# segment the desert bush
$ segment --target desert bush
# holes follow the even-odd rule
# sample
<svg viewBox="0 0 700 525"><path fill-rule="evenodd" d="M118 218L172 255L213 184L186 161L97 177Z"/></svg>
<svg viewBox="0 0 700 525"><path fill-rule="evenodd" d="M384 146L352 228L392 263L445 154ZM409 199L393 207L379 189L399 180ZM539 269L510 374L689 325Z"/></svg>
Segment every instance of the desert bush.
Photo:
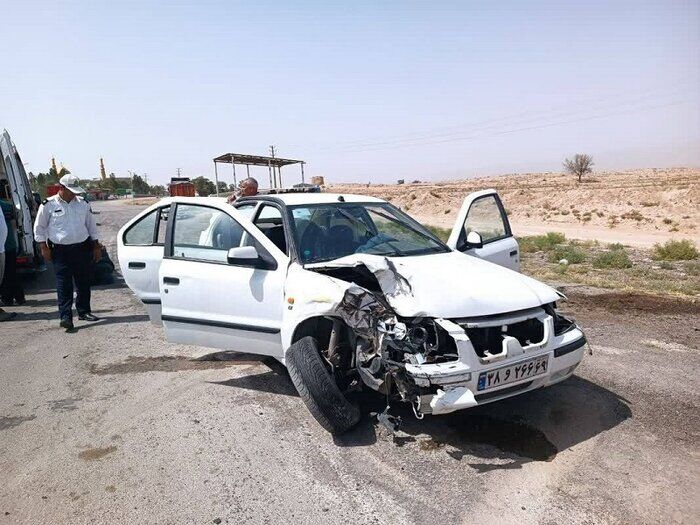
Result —
<svg viewBox="0 0 700 525"><path fill-rule="evenodd" d="M446 242L450 236L451 230L443 227L428 225L424 225L426 228L443 241Z"/></svg>
<svg viewBox="0 0 700 525"><path fill-rule="evenodd" d="M630 211L625 213L621 215L621 218L626 219L630 219L638 221L642 221L646 218L637 210L632 210Z"/></svg>
<svg viewBox="0 0 700 525"><path fill-rule="evenodd" d="M592 262L594 268L608 268L623 269L632 267L632 262L624 248L618 248L598 254Z"/></svg>
<svg viewBox="0 0 700 525"><path fill-rule="evenodd" d="M521 252L526 253L531 253L541 251L550 251L560 244L564 243L566 239L565 235L557 232L548 232L548 234L536 236L528 236L519 238L518 240Z"/></svg>
<svg viewBox="0 0 700 525"><path fill-rule="evenodd" d="M558 246L553 249L550 254L549 257L550 262L558 262L563 259L567 260L569 264L578 264L584 262L586 259L586 252L577 246L569 245L567 246Z"/></svg>
<svg viewBox="0 0 700 525"><path fill-rule="evenodd" d="M673 220L669 218L665 218L662 220L663 224L669 225L673 223Z"/></svg>
<svg viewBox="0 0 700 525"><path fill-rule="evenodd" d="M676 261L677 260L696 260L700 255L694 243L686 239L682 240L668 240L664 245L657 244L654 246L653 259L658 260Z"/></svg>
<svg viewBox="0 0 700 525"><path fill-rule="evenodd" d="M438 199L442 197L435 191L430 189L429 194L430 195Z"/></svg>
<svg viewBox="0 0 700 525"><path fill-rule="evenodd" d="M639 204L644 207L654 207L659 206L660 202L658 201L643 201Z"/></svg>
<svg viewBox="0 0 700 525"><path fill-rule="evenodd" d="M608 245L608 249L613 250L622 250L624 249L624 245L618 242L619 243L612 243Z"/></svg>
<svg viewBox="0 0 700 525"><path fill-rule="evenodd" d="M698 261L690 261L684 264L684 270L688 275L696 276L700 275L700 262Z"/></svg>

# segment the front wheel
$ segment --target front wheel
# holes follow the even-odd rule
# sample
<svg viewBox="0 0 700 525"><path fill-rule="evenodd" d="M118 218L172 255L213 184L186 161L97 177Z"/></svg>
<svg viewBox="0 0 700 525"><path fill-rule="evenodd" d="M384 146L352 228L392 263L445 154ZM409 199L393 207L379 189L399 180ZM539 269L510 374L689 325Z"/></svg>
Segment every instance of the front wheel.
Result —
<svg viewBox="0 0 700 525"><path fill-rule="evenodd" d="M318 343L315 338L308 336L299 340L291 345L286 356L286 364L292 381L302 399L311 413L321 426L332 434L342 434L358 423L360 416L359 409L348 401L338 387L322 358L318 349Z"/></svg>

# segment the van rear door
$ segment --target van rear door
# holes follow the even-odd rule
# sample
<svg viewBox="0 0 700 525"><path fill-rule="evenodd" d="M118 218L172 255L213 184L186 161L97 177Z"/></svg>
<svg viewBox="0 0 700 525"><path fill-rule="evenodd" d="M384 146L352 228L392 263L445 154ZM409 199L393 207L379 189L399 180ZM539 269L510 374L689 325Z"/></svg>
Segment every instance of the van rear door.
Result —
<svg viewBox="0 0 700 525"><path fill-rule="evenodd" d="M28 192L22 177L24 170L18 166L18 158L8 132L5 130L0 137L0 155L4 164L4 168L10 187L12 201L17 211L18 245L18 256L27 256L33 258L34 254L34 240L32 228L33 224L31 213L31 203L33 199L31 192Z"/></svg>

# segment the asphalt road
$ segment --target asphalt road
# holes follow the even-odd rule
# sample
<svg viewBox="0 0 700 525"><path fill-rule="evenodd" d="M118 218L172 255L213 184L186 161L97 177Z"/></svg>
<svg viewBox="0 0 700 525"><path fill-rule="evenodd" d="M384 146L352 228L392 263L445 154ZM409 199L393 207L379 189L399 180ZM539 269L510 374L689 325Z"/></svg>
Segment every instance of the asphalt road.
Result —
<svg viewBox="0 0 700 525"><path fill-rule="evenodd" d="M598 295L594 291L570 288L569 312L585 327L595 353L585 358L575 377L559 385L474 410L416 421L407 409L396 411L405 421L402 433L392 437L366 414L359 427L341 438L332 438L313 421L281 366L243 354L220 362L207 349L167 344L160 328L151 326L140 303L122 283L95 290L93 308L102 321L81 325L74 335L59 330L51 275L46 273L29 283L28 301L15 321L0 324L0 523L346 523L697 523L700 519L699 317L698 307L632 296ZM104 239L113 253L117 228L142 208L118 202L96 203ZM370 400L363 405L366 413L381 407Z"/></svg>

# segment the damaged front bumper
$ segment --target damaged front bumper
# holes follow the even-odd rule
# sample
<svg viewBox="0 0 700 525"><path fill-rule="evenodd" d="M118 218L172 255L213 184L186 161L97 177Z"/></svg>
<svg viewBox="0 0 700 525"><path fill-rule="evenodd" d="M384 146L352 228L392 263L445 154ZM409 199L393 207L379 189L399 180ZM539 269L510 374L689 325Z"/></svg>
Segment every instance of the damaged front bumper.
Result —
<svg viewBox="0 0 700 525"><path fill-rule="evenodd" d="M561 334L555 333L553 318L541 309L534 318L543 324L544 336L540 342L523 345L511 337L503 336L501 353L479 356L463 325L449 320L440 319L435 321L454 339L458 349L458 360L450 362L429 364L406 364L405 371L419 389L419 394L413 401L417 413L439 415L499 400L560 382L571 376L583 357L586 339L581 329L574 325ZM529 363L534 363L533 368L539 363L540 369L530 373L523 373L521 378L512 379L521 369L530 367ZM497 373L507 379L497 384L489 384L489 376L495 377ZM496 318L495 323L504 321Z"/></svg>

